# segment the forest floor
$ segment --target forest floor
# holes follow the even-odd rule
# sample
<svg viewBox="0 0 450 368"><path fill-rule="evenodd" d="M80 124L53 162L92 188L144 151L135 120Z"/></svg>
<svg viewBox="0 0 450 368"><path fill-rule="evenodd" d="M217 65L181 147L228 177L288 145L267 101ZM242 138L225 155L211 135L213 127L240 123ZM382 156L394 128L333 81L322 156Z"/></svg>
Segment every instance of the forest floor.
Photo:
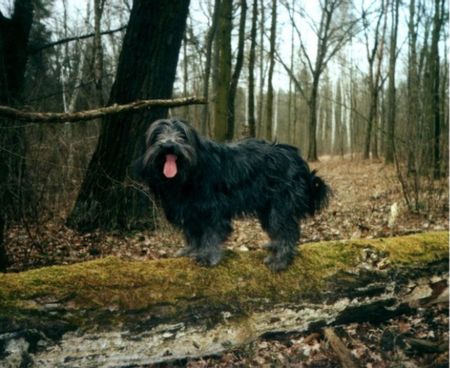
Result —
<svg viewBox="0 0 450 368"><path fill-rule="evenodd" d="M303 222L301 243L323 240L386 237L428 231L448 230L448 183L446 178L441 181L428 182L423 185L427 190L422 195L419 213L413 213L407 209L395 169L380 162L321 157L320 162L311 165L331 186L333 193L329 207L321 213ZM11 263L9 271L17 271L54 264L67 264L112 255L128 259L154 259L172 257L183 243L182 236L163 220L158 220L157 231L116 234L99 232L79 233L65 227L62 220L40 224L10 228L6 238L6 247ZM448 367L449 360L448 345L448 303L418 310L414 315L402 316L379 324L369 323L352 324L336 328L336 332L363 367ZM231 366L250 367L339 367L337 358L320 331L304 334L294 334L275 338L261 338L249 345L216 357L176 362L168 366L211 367L227 367ZM236 220L234 226L235 231L225 245L229 248L245 252L260 249L268 239L255 220ZM414 343L412 339L419 339L422 343Z"/></svg>

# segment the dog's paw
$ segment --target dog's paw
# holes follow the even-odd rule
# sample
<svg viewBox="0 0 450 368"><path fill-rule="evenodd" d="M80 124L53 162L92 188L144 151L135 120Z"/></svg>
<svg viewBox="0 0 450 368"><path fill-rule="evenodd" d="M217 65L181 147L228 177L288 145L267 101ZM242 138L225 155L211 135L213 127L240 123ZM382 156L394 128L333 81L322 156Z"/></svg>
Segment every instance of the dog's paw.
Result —
<svg viewBox="0 0 450 368"><path fill-rule="evenodd" d="M175 255L175 257L192 257L195 253L195 248L187 246L184 247L176 252Z"/></svg>
<svg viewBox="0 0 450 368"><path fill-rule="evenodd" d="M269 251L269 255L265 258L264 262L271 270L275 272L279 272L285 270L288 266L292 264L295 257L297 253L297 249L293 246L283 242L279 241L273 241L263 246Z"/></svg>
<svg viewBox="0 0 450 368"><path fill-rule="evenodd" d="M212 252L205 252L198 254L196 254L194 258L195 258L196 262L202 266L210 267L215 266L221 261L222 257L222 252L214 251Z"/></svg>
<svg viewBox="0 0 450 368"><path fill-rule="evenodd" d="M281 258L275 254L269 254L264 260L264 262L268 268L269 267L272 271L277 272L279 272L284 270L292 263L293 259L288 257L289 258Z"/></svg>
<svg viewBox="0 0 450 368"><path fill-rule="evenodd" d="M276 252L277 248L277 244L273 243L274 242L270 242L268 243L263 245L263 248L267 250L272 252ZM268 256L267 258L269 258Z"/></svg>
<svg viewBox="0 0 450 368"><path fill-rule="evenodd" d="M279 260L272 256L268 256L264 261L264 262L268 268L269 267L273 272L280 272L284 270L289 266L290 262L288 262L285 260Z"/></svg>

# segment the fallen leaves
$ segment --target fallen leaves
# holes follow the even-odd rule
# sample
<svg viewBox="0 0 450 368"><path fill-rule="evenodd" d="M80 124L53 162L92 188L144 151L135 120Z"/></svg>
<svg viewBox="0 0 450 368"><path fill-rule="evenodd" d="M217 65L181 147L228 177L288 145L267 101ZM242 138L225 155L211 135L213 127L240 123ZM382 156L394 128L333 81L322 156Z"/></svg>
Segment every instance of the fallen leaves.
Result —
<svg viewBox="0 0 450 368"><path fill-rule="evenodd" d="M324 240L384 237L433 230L448 229L448 214L441 202L430 207L426 213L413 214L408 212L403 204L401 191L393 168L377 162L328 158L314 165L313 169L319 169L320 174L332 188L333 194L329 207L314 217L308 219L301 224L302 230L301 243ZM97 232L79 233L64 226L61 220L37 225L19 226L10 228L6 237L6 248L12 264L9 270L14 271L54 264L65 264L112 255L133 259L156 259L174 256L184 243L183 236L160 217L157 231L151 232L147 231L127 234ZM256 219L234 220L234 231L226 243L226 247L241 251L250 251L262 248L269 240ZM389 222L394 204L396 213L394 221Z"/></svg>

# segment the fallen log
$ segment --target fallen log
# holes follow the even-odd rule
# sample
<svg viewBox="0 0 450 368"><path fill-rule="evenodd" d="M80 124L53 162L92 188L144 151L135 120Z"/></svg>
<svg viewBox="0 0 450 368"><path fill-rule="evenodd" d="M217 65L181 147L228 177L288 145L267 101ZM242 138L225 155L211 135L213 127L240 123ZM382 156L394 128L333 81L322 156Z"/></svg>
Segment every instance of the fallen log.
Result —
<svg viewBox="0 0 450 368"><path fill-rule="evenodd" d="M228 252L223 262L215 268L203 268L184 258L149 261L127 261L112 257L66 266L55 266L14 274L0 274L0 367L28 366L43 367L113 367L132 366L213 354L247 343L262 335L315 329L357 321L380 321L430 303L444 292L448 276L448 235L445 231L393 238L322 242L302 245L294 264L286 271L278 274L270 272L263 264L264 252Z"/></svg>

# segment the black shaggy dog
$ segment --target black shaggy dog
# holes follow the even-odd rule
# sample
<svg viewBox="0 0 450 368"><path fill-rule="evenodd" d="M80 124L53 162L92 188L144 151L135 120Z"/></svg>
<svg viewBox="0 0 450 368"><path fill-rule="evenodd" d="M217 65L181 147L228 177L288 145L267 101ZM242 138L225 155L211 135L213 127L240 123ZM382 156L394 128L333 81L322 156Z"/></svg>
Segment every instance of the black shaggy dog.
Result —
<svg viewBox="0 0 450 368"><path fill-rule="evenodd" d="M146 134L146 152L137 162L140 177L150 188L161 202L168 220L183 231L187 244L179 253L193 258L202 265L211 266L216 265L222 258L222 244L232 231L231 220L237 216L256 216L272 241L265 247L271 252L264 262L274 271L284 270L293 260L300 234L299 220L313 214L327 204L330 189L308 166L300 156L296 148L285 144L269 143L261 140L249 139L237 143L219 144L200 136L187 122L175 119L162 119L152 123Z"/></svg>

